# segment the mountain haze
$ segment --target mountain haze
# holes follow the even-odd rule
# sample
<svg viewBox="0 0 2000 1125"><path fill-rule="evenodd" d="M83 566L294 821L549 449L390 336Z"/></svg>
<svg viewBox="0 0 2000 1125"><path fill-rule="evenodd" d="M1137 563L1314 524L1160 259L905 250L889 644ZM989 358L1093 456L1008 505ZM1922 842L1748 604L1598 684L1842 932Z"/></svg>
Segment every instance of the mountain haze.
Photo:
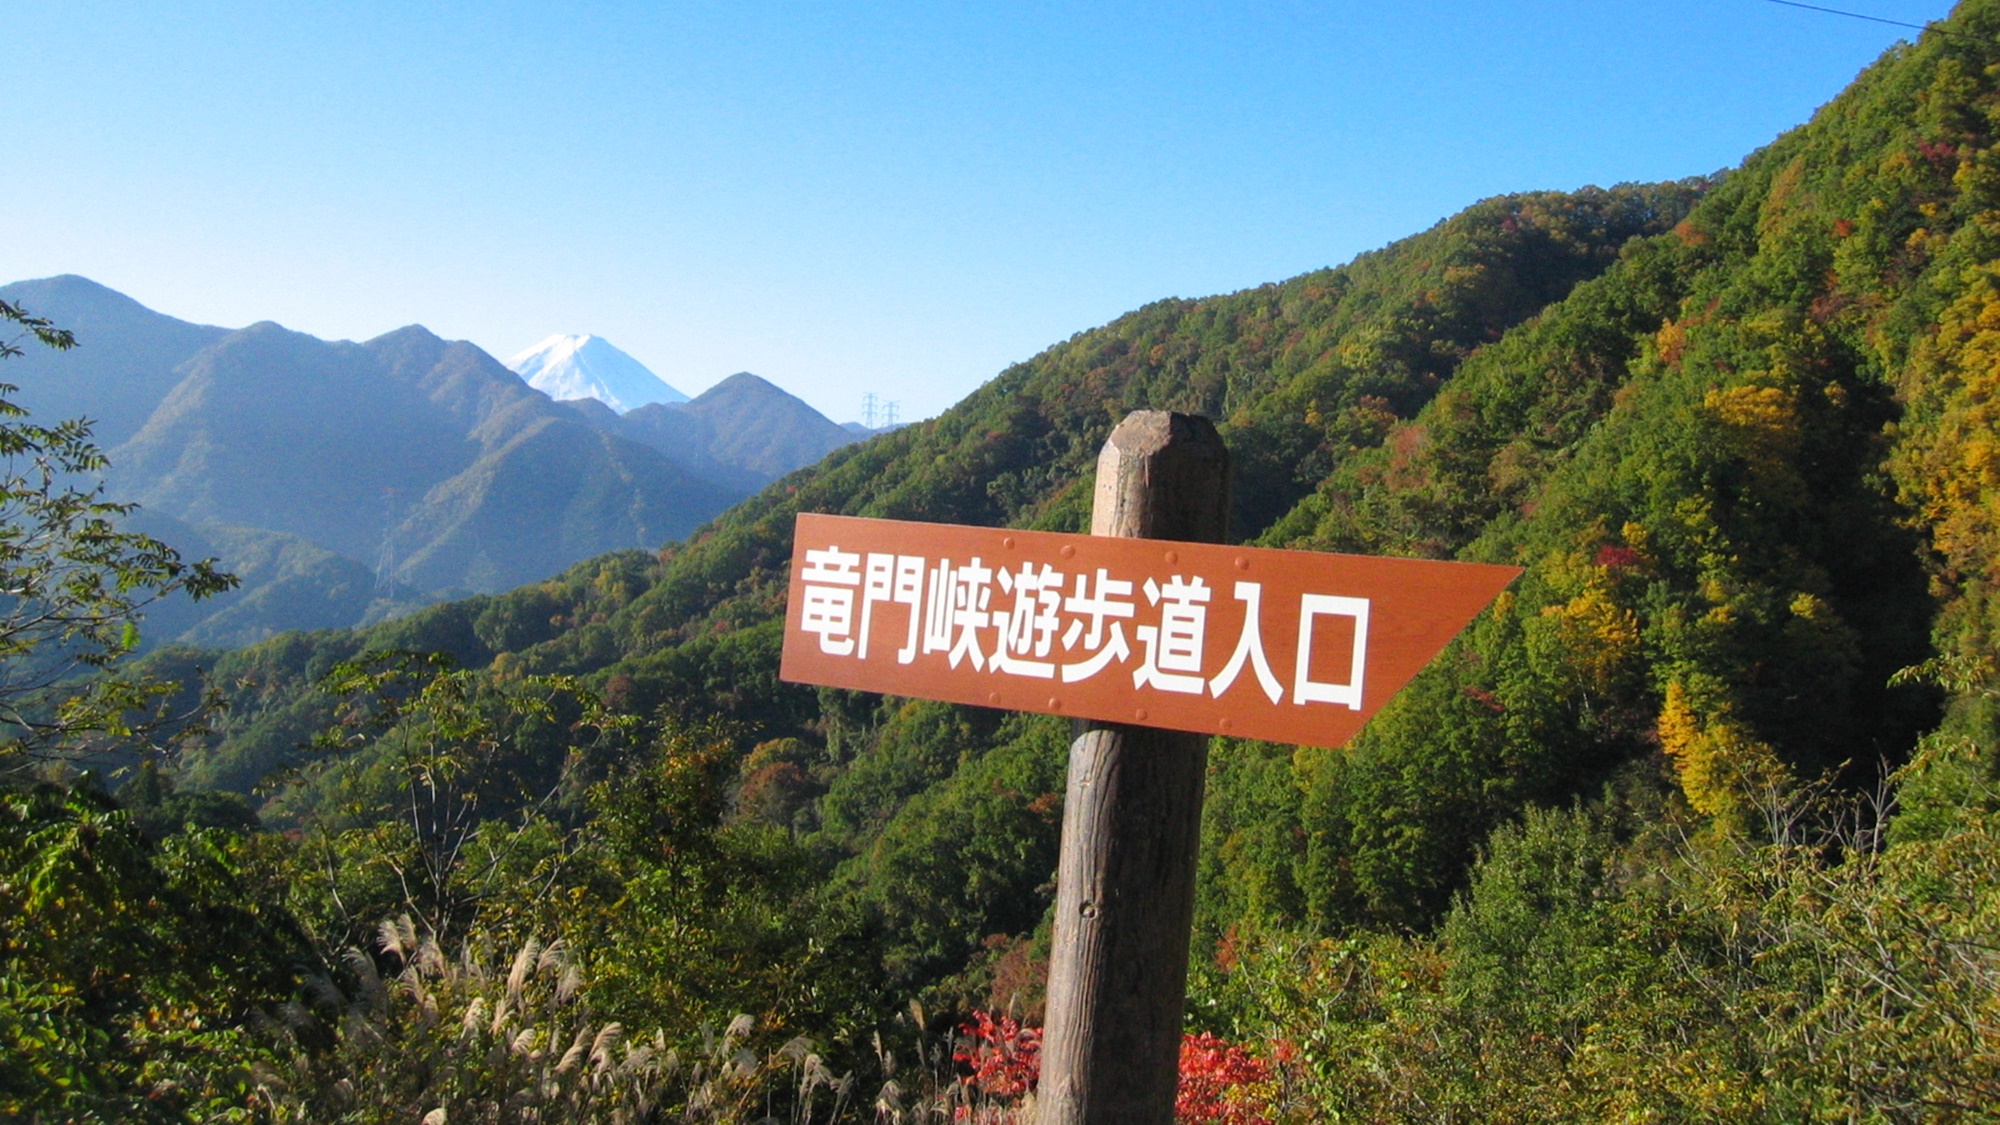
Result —
<svg viewBox="0 0 2000 1125"><path fill-rule="evenodd" d="M391 490L442 481L466 466L475 452L449 414L404 380L384 378L382 357L368 345L329 343L264 322L226 336L176 369L181 379L134 437L113 448L112 488L146 505L195 523L225 521L266 527L303 536L351 558L371 558L384 532L383 497Z"/></svg>
<svg viewBox="0 0 2000 1125"><path fill-rule="evenodd" d="M253 644L272 635L275 622L291 629L332 629L373 622L437 599L405 584L382 585L371 568L294 534L242 525L214 523L198 526L143 508L128 520L129 527L173 545L186 558L225 558L241 586L199 603L177 598L158 603L149 610L143 627L148 635L193 645L231 647Z"/></svg>
<svg viewBox="0 0 2000 1125"><path fill-rule="evenodd" d="M619 416L594 400L582 399L566 403L596 426L652 448L694 472L741 485L751 492L790 472L817 462L830 452L864 437L830 421L803 401L750 372L738 372L683 405L649 404Z"/></svg>
<svg viewBox="0 0 2000 1125"><path fill-rule="evenodd" d="M247 586L204 607L159 607L150 635L204 643L248 643L278 630L358 624L452 592L496 591L545 578L582 558L622 548L653 549L679 538L750 491L851 438L793 397L751 376L755 389L712 392L670 428L648 424L650 405L631 423L593 401L601 418L552 401L477 347L410 326L362 343L325 341L266 322L235 330L182 323L84 278L64 277L6 285L0 295L77 332L79 347L69 352L30 350L4 372L23 384L19 398L38 418L93 417L110 458L109 492L144 505L142 523L193 558L217 553Z"/></svg>
<svg viewBox="0 0 2000 1125"><path fill-rule="evenodd" d="M389 550L391 577L421 589L500 590L545 576L575 559L621 547L651 546L683 536L736 498L731 491L680 469L653 451L603 434L582 423L469 344L446 342L415 325L361 344L331 343L264 323L228 335L176 368L181 380L135 437L112 450L112 488L189 523L238 523L293 534L355 560L374 560Z"/></svg>
<svg viewBox="0 0 2000 1125"><path fill-rule="evenodd" d="M0 297L45 316L75 333L82 346L64 353L34 348L7 362L3 378L21 388L19 403L38 419L91 418L98 443L107 449L132 437L179 381L174 369L186 359L231 333L229 329L189 323L146 308L130 298L84 277L64 275L0 286Z"/></svg>

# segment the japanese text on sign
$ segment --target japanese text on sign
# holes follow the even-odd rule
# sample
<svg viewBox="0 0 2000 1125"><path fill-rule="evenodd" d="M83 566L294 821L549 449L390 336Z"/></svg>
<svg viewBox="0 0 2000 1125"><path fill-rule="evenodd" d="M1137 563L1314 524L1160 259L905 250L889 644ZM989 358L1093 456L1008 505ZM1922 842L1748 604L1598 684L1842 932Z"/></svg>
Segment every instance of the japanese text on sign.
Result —
<svg viewBox="0 0 2000 1125"><path fill-rule="evenodd" d="M800 575L805 607L799 629L817 637L820 653L866 661L872 633L903 620L908 633L893 659L904 666L937 653L950 667L1077 684L1100 675L1129 674L1133 688L1220 697L1234 686L1247 661L1262 692L1275 704L1286 694L1272 667L1259 624L1265 604L1261 582L1234 581L1233 597L1247 606L1226 662L1208 661L1208 604L1214 592L1201 575L1170 574L1163 583L1148 575L1136 594L1134 581L1100 567L1093 573L1065 574L1044 561L995 570L978 556L962 562L899 554L850 551L831 541L825 548L808 548ZM1283 656L1292 673L1291 699L1294 704L1324 703L1362 710L1370 604L1367 598L1305 593L1278 611L1297 614L1295 652ZM1353 619L1352 654L1345 682L1317 682L1309 670L1315 618L1340 615ZM1127 641L1127 621L1140 648ZM1211 663L1220 664L1213 676L1203 677Z"/></svg>
<svg viewBox="0 0 2000 1125"><path fill-rule="evenodd" d="M783 671L787 679L1068 715L1323 744L1342 742L1518 572L1509 568L807 515L798 518Z"/></svg>

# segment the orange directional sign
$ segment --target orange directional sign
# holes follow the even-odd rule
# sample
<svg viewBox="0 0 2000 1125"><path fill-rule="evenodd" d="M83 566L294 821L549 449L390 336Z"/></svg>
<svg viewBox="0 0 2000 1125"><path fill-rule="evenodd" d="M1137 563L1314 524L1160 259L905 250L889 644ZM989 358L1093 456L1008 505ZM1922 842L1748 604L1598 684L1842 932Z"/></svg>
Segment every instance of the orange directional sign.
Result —
<svg viewBox="0 0 2000 1125"><path fill-rule="evenodd" d="M1342 745L1522 571L1512 567L1010 530L806 514L797 518L781 676L784 680L1034 712L1329 747Z"/></svg>

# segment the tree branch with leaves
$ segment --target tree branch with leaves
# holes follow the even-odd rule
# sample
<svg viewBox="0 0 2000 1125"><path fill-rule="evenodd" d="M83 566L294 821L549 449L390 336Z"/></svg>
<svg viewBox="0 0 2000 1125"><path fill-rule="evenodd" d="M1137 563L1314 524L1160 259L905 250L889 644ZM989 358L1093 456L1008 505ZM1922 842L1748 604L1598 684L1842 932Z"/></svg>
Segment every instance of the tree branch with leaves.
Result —
<svg viewBox="0 0 2000 1125"><path fill-rule="evenodd" d="M136 742L158 752L211 708L211 700L180 711L171 706L180 685L121 674L116 666L139 647L139 622L146 608L177 593L200 599L234 588L238 579L220 570L213 559L189 563L163 541L119 526L137 506L106 499L100 477L108 462L93 442L87 418L40 425L15 401L20 387L0 381L0 775L15 776ZM11 338L0 339L0 358L19 356L28 340L62 351L77 345L73 335L17 305L0 300L0 324L19 328Z"/></svg>

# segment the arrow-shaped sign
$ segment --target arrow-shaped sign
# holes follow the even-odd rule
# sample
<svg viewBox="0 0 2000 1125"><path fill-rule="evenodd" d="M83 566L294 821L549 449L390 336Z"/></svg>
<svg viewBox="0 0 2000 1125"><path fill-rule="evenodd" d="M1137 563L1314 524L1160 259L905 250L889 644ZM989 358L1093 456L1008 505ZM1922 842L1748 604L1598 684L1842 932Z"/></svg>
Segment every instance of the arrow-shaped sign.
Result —
<svg viewBox="0 0 2000 1125"><path fill-rule="evenodd" d="M1319 746L1341 746L1519 574L1515 567L971 527L805 514L797 518L782 669L784 680L1091 719Z"/></svg>

